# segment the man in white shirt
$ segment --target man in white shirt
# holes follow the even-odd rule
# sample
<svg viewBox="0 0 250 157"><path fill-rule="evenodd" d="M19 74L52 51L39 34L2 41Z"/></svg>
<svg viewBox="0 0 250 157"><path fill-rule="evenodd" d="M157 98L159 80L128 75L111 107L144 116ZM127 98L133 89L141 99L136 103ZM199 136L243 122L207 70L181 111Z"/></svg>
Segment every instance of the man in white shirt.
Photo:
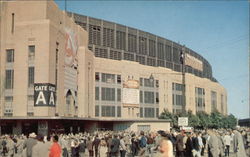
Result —
<svg viewBox="0 0 250 157"><path fill-rule="evenodd" d="M227 131L226 135L225 135L223 140L226 147L225 154L226 157L229 156L230 145L232 140L232 139L228 132Z"/></svg>

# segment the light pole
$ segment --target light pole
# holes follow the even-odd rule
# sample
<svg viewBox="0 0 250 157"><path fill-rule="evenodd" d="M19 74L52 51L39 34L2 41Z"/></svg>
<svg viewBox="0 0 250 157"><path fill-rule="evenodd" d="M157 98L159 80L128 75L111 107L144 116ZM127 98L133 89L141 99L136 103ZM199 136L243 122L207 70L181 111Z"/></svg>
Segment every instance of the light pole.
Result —
<svg viewBox="0 0 250 157"><path fill-rule="evenodd" d="M89 77L90 67L88 65L88 85L87 89L88 95L87 93L88 99L88 119L90 117L89 110L89 105L90 107L89 100ZM90 66L90 63L89 64Z"/></svg>
<svg viewBox="0 0 250 157"><path fill-rule="evenodd" d="M182 90L182 94L184 102L183 106L184 105L182 109L183 109L183 114L186 110L186 90L185 75L185 45L183 45L180 53L180 61L182 65L182 83L183 87Z"/></svg>

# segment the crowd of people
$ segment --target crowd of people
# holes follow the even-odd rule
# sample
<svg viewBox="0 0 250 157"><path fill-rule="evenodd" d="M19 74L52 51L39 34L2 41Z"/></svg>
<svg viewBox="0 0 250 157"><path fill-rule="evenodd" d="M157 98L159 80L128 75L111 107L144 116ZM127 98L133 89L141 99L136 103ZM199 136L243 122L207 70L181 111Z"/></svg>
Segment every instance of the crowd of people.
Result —
<svg viewBox="0 0 250 157"><path fill-rule="evenodd" d="M227 157L232 154L237 157L245 157L250 156L250 128L245 128L239 131L237 130L214 130L210 129L205 131L199 130L200 131L187 132L183 130L179 131L166 131L160 130L156 132L146 132L142 131L138 132L130 132L122 131L118 132L110 131L98 131L91 133L65 134L46 136L37 135L34 133L30 133L28 137L21 135L16 135L12 136L8 135L4 135L0 137L0 156L7 157L126 157L130 156L133 157L137 156L162 157L200 157L205 155L209 157Z"/></svg>

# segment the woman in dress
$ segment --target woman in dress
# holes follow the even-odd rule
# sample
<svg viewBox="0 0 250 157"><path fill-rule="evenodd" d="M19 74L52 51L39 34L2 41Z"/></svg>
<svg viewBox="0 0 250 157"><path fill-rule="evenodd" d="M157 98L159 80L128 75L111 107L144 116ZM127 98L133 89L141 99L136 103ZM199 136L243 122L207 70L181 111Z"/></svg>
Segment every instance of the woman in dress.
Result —
<svg viewBox="0 0 250 157"><path fill-rule="evenodd" d="M99 149L100 151L99 155L100 153L100 157L107 157L107 155L108 149L107 144L104 138L102 138L100 144L100 149Z"/></svg>

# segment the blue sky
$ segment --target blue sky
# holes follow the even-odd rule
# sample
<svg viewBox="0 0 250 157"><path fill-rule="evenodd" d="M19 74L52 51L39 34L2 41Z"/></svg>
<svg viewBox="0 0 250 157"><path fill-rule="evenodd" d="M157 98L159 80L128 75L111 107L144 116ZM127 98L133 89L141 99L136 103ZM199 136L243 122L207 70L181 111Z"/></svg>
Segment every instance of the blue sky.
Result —
<svg viewBox="0 0 250 157"><path fill-rule="evenodd" d="M85 1L67 1L67 10L73 12L114 22L139 29L144 31L149 32L185 45L200 54L207 59L212 66L214 77L227 89L228 95L228 111L239 118L249 118L249 6L248 1L189 1L116 1ZM63 10L65 2L61 0L55 1Z"/></svg>

